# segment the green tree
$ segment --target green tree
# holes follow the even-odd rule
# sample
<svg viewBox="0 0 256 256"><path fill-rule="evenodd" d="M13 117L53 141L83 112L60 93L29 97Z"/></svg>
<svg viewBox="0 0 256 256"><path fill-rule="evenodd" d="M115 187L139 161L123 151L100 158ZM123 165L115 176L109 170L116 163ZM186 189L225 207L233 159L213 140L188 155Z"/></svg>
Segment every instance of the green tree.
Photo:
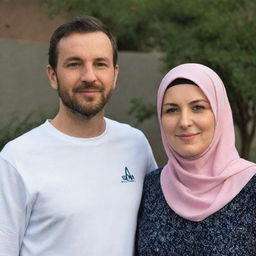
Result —
<svg viewBox="0 0 256 256"><path fill-rule="evenodd" d="M52 15L64 13L69 17L70 16L89 15L97 17L103 21L110 28L114 35L117 35L117 42L119 50L148 51L155 45L156 33L155 25L156 23L153 13L155 2L151 0L125 0L127 1L111 0L106 1L104 0L40 0L49 7L50 13Z"/></svg>
<svg viewBox="0 0 256 256"><path fill-rule="evenodd" d="M234 119L239 131L241 139L241 156L248 158L256 128L256 90L254 85L256 76L256 59L254 55L256 48L256 20L255 16L256 2L251 0L163 0L159 1L151 0L128 0L124 1L112 0L107 1L99 0L43 0L51 9L52 14L64 12L70 15L77 15L84 14L96 16L109 26L116 36L120 50L127 50L146 51L151 49L163 51L167 70L179 64L187 62L196 62L204 64L215 70L222 78L226 87L233 111ZM153 114L152 107L133 102L131 113L138 117L138 122L142 122L144 118L148 118ZM142 109L146 109L144 117ZM138 109L138 114L136 114L136 105Z"/></svg>
<svg viewBox="0 0 256 256"><path fill-rule="evenodd" d="M169 21L164 22L163 26L165 31L165 41L162 48L165 53L165 64L169 68L185 62L198 62L209 66L215 70L222 78L227 89L233 112L234 120L238 128L241 139L241 156L248 158L255 133L256 125L256 90L255 86L256 72L256 58L253 56L256 51L256 42L254 39L256 35L256 20L254 14L256 10L256 2L249 0L242 1L232 0L216 0L212 1L198 0L194 2L194 5L188 8L186 4L189 1L179 1L180 5L174 14L170 7L167 11L167 6L163 9L168 13L172 13L169 17Z"/></svg>

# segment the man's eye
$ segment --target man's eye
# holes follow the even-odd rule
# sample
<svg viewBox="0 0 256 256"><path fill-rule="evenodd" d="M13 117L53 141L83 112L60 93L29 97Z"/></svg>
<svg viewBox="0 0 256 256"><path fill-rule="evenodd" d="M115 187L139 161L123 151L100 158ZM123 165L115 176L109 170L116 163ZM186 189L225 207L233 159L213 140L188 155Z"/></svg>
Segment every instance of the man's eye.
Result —
<svg viewBox="0 0 256 256"><path fill-rule="evenodd" d="M106 67L107 65L107 64L103 62L100 62L96 63L96 66L101 67Z"/></svg>
<svg viewBox="0 0 256 256"><path fill-rule="evenodd" d="M70 63L66 66L71 67L75 67L80 66L80 63L74 62L72 63Z"/></svg>

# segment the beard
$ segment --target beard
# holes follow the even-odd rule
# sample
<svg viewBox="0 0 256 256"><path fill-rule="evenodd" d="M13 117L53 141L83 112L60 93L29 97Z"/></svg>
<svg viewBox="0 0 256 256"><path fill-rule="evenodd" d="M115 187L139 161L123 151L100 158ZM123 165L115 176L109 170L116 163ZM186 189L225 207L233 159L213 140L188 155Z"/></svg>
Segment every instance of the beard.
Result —
<svg viewBox="0 0 256 256"><path fill-rule="evenodd" d="M109 90L109 91L106 95L104 94L105 90L103 86L96 85L95 83L84 82L83 84L78 87L73 89L72 91L72 95L62 86L58 79L57 78L58 86L58 94L62 102L73 114L81 116L87 119L89 119L93 117L103 110L111 95L113 89ZM76 94L84 90L88 90L91 89L96 89L100 94L100 98L96 101L98 102L93 102L95 101L94 97L89 97L82 99L78 99L81 97L76 97Z"/></svg>

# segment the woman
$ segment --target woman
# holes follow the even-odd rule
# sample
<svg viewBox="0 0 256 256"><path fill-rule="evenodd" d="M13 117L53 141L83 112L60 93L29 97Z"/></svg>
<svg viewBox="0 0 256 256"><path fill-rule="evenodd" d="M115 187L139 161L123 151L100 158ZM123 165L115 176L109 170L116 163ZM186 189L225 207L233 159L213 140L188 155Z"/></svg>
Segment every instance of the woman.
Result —
<svg viewBox="0 0 256 256"><path fill-rule="evenodd" d="M256 255L256 175L256 164L240 158L235 147L234 127L230 107L223 83L217 74L212 70L200 64L183 64L171 70L162 80L158 93L158 114L163 144L169 160L163 169L159 169L149 174L145 180L143 196L138 220L137 243L137 254L141 256L174 256L190 256L231 255L240 256Z"/></svg>

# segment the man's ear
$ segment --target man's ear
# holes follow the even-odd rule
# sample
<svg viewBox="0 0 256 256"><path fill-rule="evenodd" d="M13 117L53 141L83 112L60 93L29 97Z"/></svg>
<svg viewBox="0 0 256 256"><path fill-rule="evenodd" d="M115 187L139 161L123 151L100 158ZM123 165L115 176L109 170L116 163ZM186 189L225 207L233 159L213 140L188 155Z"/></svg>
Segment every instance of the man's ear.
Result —
<svg viewBox="0 0 256 256"><path fill-rule="evenodd" d="M115 76L114 78L113 89L116 87L116 84L118 76L119 71L119 67L117 64L114 68Z"/></svg>
<svg viewBox="0 0 256 256"><path fill-rule="evenodd" d="M47 71L46 69L48 77L51 87L56 90L58 89L58 85L56 73L54 69L49 65L47 65Z"/></svg>

